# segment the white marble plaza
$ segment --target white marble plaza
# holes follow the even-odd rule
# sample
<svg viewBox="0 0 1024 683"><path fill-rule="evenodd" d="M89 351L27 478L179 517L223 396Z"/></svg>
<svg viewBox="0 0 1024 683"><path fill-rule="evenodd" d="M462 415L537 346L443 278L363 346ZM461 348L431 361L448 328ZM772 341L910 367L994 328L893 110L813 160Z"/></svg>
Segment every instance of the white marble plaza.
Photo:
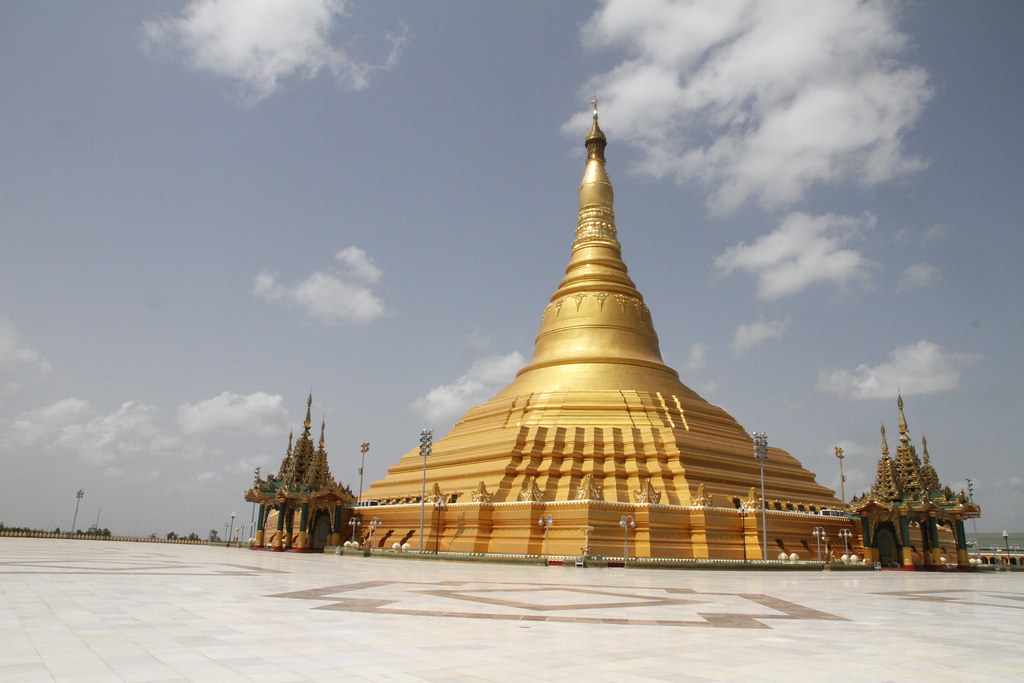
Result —
<svg viewBox="0 0 1024 683"><path fill-rule="evenodd" d="M1 538L0 553L0 681L249 681L362 680L385 681L447 680L784 681L949 681L1024 680L1024 573L681 571L485 565L266 552L199 546L42 539Z"/></svg>

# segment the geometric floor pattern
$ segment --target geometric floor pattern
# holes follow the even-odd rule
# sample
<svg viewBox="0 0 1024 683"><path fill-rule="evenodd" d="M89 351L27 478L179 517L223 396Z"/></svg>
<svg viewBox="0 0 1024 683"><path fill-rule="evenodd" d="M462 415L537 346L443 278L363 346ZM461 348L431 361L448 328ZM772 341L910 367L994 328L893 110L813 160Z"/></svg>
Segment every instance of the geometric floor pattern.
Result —
<svg viewBox="0 0 1024 683"><path fill-rule="evenodd" d="M263 552L201 546L0 538L0 681L424 681L428 680L803 681L1024 681L1024 573L828 572L746 572L482 565Z"/></svg>

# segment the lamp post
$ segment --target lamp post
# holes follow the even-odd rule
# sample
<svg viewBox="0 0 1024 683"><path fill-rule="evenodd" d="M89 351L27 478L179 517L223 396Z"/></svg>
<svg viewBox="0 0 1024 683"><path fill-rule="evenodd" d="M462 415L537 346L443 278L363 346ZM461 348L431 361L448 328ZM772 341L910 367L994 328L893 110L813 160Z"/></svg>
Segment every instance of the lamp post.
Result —
<svg viewBox="0 0 1024 683"><path fill-rule="evenodd" d="M377 517L373 517L368 523L371 527L370 542L370 551L375 545L375 537L377 529L383 522Z"/></svg>
<svg viewBox="0 0 1024 683"><path fill-rule="evenodd" d="M844 450L840 447L836 446L834 449L834 455L839 461L841 492L841 499L844 506L845 506L845 475L843 469Z"/></svg>
<svg viewBox="0 0 1024 683"><path fill-rule="evenodd" d="M442 498L438 497L433 504L435 512L435 555L439 554L439 530L440 516L446 506L445 502Z"/></svg>
<svg viewBox="0 0 1024 683"><path fill-rule="evenodd" d="M620 518L619 524L624 530L624 561L629 558L629 540L628 536L630 527L635 529L636 525L632 516L625 515Z"/></svg>
<svg viewBox="0 0 1024 683"><path fill-rule="evenodd" d="M746 533L745 520L748 510L747 508L741 505L737 510L741 523L741 541L743 553L743 560L746 565L749 562L747 554L746 541Z"/></svg>
<svg viewBox="0 0 1024 683"><path fill-rule="evenodd" d="M760 432L755 432L753 436L754 442L754 456L760 466L761 499L762 519L762 559L766 561L768 557L767 550L766 502L765 495L765 480L764 469L765 463L768 457L768 450L766 433Z"/></svg>
<svg viewBox="0 0 1024 683"><path fill-rule="evenodd" d="M365 460L365 456L370 447L370 442L365 442L361 444L361 464L359 470L360 479L359 492L357 499L357 505L361 504L361 496L363 488L363 479Z"/></svg>
<svg viewBox="0 0 1024 683"><path fill-rule="evenodd" d="M348 523L352 530L350 540L351 544L355 544L355 537L357 530L361 524L361 521L359 517L353 516L348 522Z"/></svg>
<svg viewBox="0 0 1024 683"><path fill-rule="evenodd" d="M579 528L584 533L585 539L585 545L583 549L583 559L585 563L586 558L590 556L589 537L590 533L594 530L594 527L590 525L584 525Z"/></svg>
<svg viewBox="0 0 1024 683"><path fill-rule="evenodd" d="M550 557L549 546L549 531L554 522L551 514L543 514L538 521L538 525L544 528L545 538L545 552L546 560Z"/></svg>
<svg viewBox="0 0 1024 683"><path fill-rule="evenodd" d="M814 527L811 534L816 538L817 546L817 553L818 561L822 563L821 548L821 541L827 541L828 537L823 527Z"/></svg>
<svg viewBox="0 0 1024 683"><path fill-rule="evenodd" d="M1009 556L1010 548L1009 549L1008 536L1008 532L1005 530L1003 530L1002 534L1004 541L1005 546L1006 544L1006 550L1007 556Z"/></svg>
<svg viewBox="0 0 1024 683"><path fill-rule="evenodd" d="M255 498L252 502L251 518L250 523L250 529L254 532L256 528L255 524L256 504ZM261 467L257 466L255 469L254 476L253 489L257 489L260 477Z"/></svg>
<svg viewBox="0 0 1024 683"><path fill-rule="evenodd" d="M237 514L233 511L230 516L230 524L227 541L230 546L232 538L233 532L233 525L236 515Z"/></svg>
<svg viewBox="0 0 1024 683"><path fill-rule="evenodd" d="M72 526L71 535L73 536L75 532L75 528L77 524L77 514L78 516L80 502L84 495L84 489L79 489L76 494L76 508Z"/></svg>
<svg viewBox="0 0 1024 683"><path fill-rule="evenodd" d="M845 553L848 557L849 553L849 540L852 536L852 532L848 528L844 528L838 531L838 535L844 540L845 546Z"/></svg>
<svg viewBox="0 0 1024 683"><path fill-rule="evenodd" d="M422 480L421 505L419 540L419 552L423 553L423 538L425 511L425 499L426 477L427 458L432 452L432 429L423 429L420 434L420 455L423 459Z"/></svg>

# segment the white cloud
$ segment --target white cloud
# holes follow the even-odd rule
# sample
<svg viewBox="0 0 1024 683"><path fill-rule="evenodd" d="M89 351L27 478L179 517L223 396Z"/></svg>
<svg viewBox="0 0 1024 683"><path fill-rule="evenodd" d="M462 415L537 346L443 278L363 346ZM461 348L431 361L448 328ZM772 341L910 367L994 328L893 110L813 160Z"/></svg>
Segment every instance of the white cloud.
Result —
<svg viewBox="0 0 1024 683"><path fill-rule="evenodd" d="M26 412L12 421L8 433L1 445L11 449L37 449L42 452L72 455L88 464L113 466L115 462L159 453L174 443L157 424L156 409L146 404L133 401L123 403L118 410L106 415L98 415L88 403L79 399L69 398L41 408Z"/></svg>
<svg viewBox="0 0 1024 683"><path fill-rule="evenodd" d="M46 374L52 371L53 367L38 351L25 344L14 327L0 318L0 388L3 394L14 394L20 387L23 379L29 375Z"/></svg>
<svg viewBox="0 0 1024 683"><path fill-rule="evenodd" d="M761 321L739 325L730 347L736 355L742 355L755 346L769 339L779 339L783 337L789 324L789 319L766 322Z"/></svg>
<svg viewBox="0 0 1024 683"><path fill-rule="evenodd" d="M584 41L593 48L622 47L629 57L589 85L601 95L602 118L611 134L641 149L640 170L658 177L675 176L678 182L701 181L711 190L710 207L725 213L752 199L769 208L799 201L812 186L853 180L870 186L922 167L922 161L904 156L901 137L912 127L931 94L925 70L896 60L907 40L896 28L893 9L882 3L853 0L728 1L610 0L584 25ZM589 125L583 112L566 124L575 133Z"/></svg>
<svg viewBox="0 0 1024 683"><path fill-rule="evenodd" d="M962 369L979 360L981 355L968 353L946 352L939 346L926 340L922 340L915 344L898 348L891 353L889 361L873 367L861 363L854 371L840 370L820 373L817 384L818 390L860 400L882 398L890 399L900 390L904 396L933 394L949 391L957 387Z"/></svg>
<svg viewBox="0 0 1024 683"><path fill-rule="evenodd" d="M368 283L375 283L381 279L382 272L368 257L365 251L354 246L350 246L337 252L335 258L347 266L354 277L356 277Z"/></svg>
<svg viewBox="0 0 1024 683"><path fill-rule="evenodd" d="M382 271L372 263L364 251L355 247L349 247L338 252L335 258L345 266L344 272L328 272L318 271L293 286L281 284L275 275L264 272L255 276L252 291L253 295L270 302L283 301L299 307L318 320L331 324L347 321L365 323L384 315L385 310L381 301L364 283L374 284L382 277Z"/></svg>
<svg viewBox="0 0 1024 683"><path fill-rule="evenodd" d="M939 276L939 269L933 265L927 264L914 264L905 268L903 275L897 287L897 291L907 291L928 286L937 280Z"/></svg>
<svg viewBox="0 0 1024 683"><path fill-rule="evenodd" d="M283 433L287 428L289 414L283 406L283 396L258 392L245 396L225 391L218 396L193 404L186 404L179 406L177 414L178 423L186 434L215 434L220 433L247 434L259 436L270 436Z"/></svg>
<svg viewBox="0 0 1024 683"><path fill-rule="evenodd" d="M702 343L696 343L691 346L688 358L683 366L684 370L691 372L699 371L705 367L707 360L707 346Z"/></svg>
<svg viewBox="0 0 1024 683"><path fill-rule="evenodd" d="M279 88L282 80L290 78L311 79L326 69L344 86L356 90L365 88L375 72L389 69L396 65L400 49L405 40L404 32L386 36L389 54L377 63L357 59L329 40L345 16L346 0L193 0L184 8L180 17L145 21L142 26L147 48L168 47L180 53L191 68L236 80L249 100L254 102L269 96Z"/></svg>
<svg viewBox="0 0 1024 683"><path fill-rule="evenodd" d="M458 417L470 408L486 400L494 393L512 380L516 372L525 365L525 359L518 351L502 356L490 356L476 360L465 374L449 384L437 387L429 391L425 396L414 401L412 407L430 422L437 422Z"/></svg>
<svg viewBox="0 0 1024 683"><path fill-rule="evenodd" d="M876 223L873 215L860 218L830 214L815 217L798 211L785 217L776 230L761 237L751 244L740 243L716 258L715 265L724 274L729 274L736 270L745 271L757 276L759 298L773 300L796 293L818 282L831 282L842 285L869 280L872 264L858 251L844 247Z"/></svg>

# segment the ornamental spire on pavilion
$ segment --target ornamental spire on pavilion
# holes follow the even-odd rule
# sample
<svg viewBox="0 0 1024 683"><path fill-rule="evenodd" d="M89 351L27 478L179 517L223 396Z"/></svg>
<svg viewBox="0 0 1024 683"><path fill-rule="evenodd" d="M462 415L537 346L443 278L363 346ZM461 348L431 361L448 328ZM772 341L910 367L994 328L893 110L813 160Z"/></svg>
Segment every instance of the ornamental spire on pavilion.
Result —
<svg viewBox="0 0 1024 683"><path fill-rule="evenodd" d="M902 396L898 392L898 412L899 444L894 462L900 490L905 494L920 494L923 490L921 479L921 463L917 455L915 447L911 444L906 419L904 413Z"/></svg>
<svg viewBox="0 0 1024 683"><path fill-rule="evenodd" d="M888 500L900 499L901 495L895 468L893 461L890 457L883 424L881 428L882 455L878 463L875 483L872 487L871 494L879 499Z"/></svg>
<svg viewBox="0 0 1024 683"><path fill-rule="evenodd" d="M288 447L277 474L262 479L257 475L251 488L244 493L245 500L261 504L258 523L253 547L261 548L266 544L276 550L292 550L303 551L313 548L321 548L330 542L336 545L340 537L343 506L354 502L350 489L333 480L328 462L324 436L326 423L322 420L319 444L315 447L311 435L311 415L312 395L309 394L302 433L293 445L293 431L289 435ZM266 524L277 525L276 531L267 531Z"/></svg>
<svg viewBox="0 0 1024 683"><path fill-rule="evenodd" d="M964 520L980 516L980 508L962 492L956 494L947 486L943 486L928 454L926 439L922 438L924 464L919 460L909 435L902 396L898 393L897 403L898 409L899 444L895 460L891 459L882 426L882 450L875 482L867 493L853 499L847 508L860 517L875 560L885 565L939 569L952 562L949 558L955 553L955 563L962 568L969 567ZM914 538L914 526L921 537Z"/></svg>
<svg viewBox="0 0 1024 683"><path fill-rule="evenodd" d="M528 552L541 548L535 515L544 510L561 518L551 535L552 547L577 553L580 527L593 526L588 543L598 550L623 546L618 516L627 513L637 518L636 549L641 555L671 557L745 556L737 509L751 487L760 485L751 437L734 418L681 383L678 373L664 363L651 312L630 276L622 256L614 208L614 192L606 170L606 137L599 124L595 99L593 121L584 141L588 156L578 193L579 211L568 266L542 316L532 358L511 383L490 400L468 411L444 438L435 443L426 463L415 448L404 456L362 496L383 524L379 538L408 538L420 530L420 502L424 465L428 488L439 487L448 503L446 515L458 514L458 530L432 525L446 539L441 548L479 552ZM791 515L838 507L841 501L785 450L770 448L766 471L766 504L777 512L771 554L805 542L817 517L802 521ZM761 550L753 534L750 557Z"/></svg>

